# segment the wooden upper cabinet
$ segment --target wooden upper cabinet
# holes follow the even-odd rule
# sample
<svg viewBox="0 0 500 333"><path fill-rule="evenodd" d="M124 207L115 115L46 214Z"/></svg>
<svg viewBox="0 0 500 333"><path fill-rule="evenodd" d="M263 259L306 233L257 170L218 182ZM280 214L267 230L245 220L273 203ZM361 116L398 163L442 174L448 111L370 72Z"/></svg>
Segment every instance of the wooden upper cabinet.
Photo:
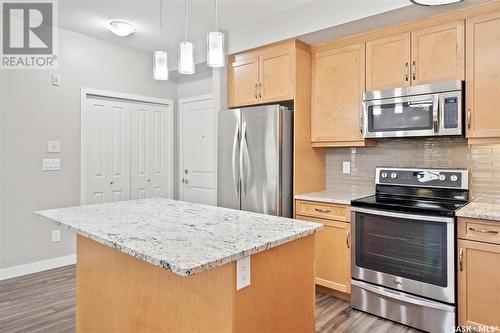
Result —
<svg viewBox="0 0 500 333"><path fill-rule="evenodd" d="M366 42L366 87L368 91L431 83L452 80L464 80L465 74L465 64L464 60L465 46L465 36L464 21L460 20L383 38L372 40Z"/></svg>
<svg viewBox="0 0 500 333"><path fill-rule="evenodd" d="M322 50L313 54L312 75L312 103L311 126L311 139L313 146L319 147L336 146L363 146L364 142L361 130L362 104L362 94L365 88L365 49L364 44L356 44L345 47Z"/></svg>
<svg viewBox="0 0 500 333"><path fill-rule="evenodd" d="M287 42L257 49L246 53L231 56L229 62L229 104L231 107L283 101L294 99L294 87L295 59L294 55L295 47L295 41L287 41Z"/></svg>
<svg viewBox="0 0 500 333"><path fill-rule="evenodd" d="M259 58L254 56L246 58L230 63L229 74L229 97L231 106L241 106L254 104L258 102L258 96L257 92L259 72Z"/></svg>
<svg viewBox="0 0 500 333"><path fill-rule="evenodd" d="M410 84L410 33L404 33L398 35L387 37L366 42L366 90L369 91L406 86Z"/></svg>
<svg viewBox="0 0 500 333"><path fill-rule="evenodd" d="M259 77L259 85L258 89L260 101L262 103L266 103L276 101L290 100L293 99L293 83L294 79L293 72L293 55L289 48L281 48L260 56L259 66L260 70Z"/></svg>
<svg viewBox="0 0 500 333"><path fill-rule="evenodd" d="M411 33L411 85L425 84L442 81L455 80L464 80L465 65L464 61L465 45L464 47L465 40L464 36L465 32L464 25L464 21L458 21L413 31Z"/></svg>
<svg viewBox="0 0 500 333"><path fill-rule="evenodd" d="M500 11L478 16L468 19L466 23L467 39L467 58L466 62L467 74L466 89L467 99L467 136L469 139L469 143L496 143L500 142L500 113L498 109L498 103L500 96Z"/></svg>
<svg viewBox="0 0 500 333"><path fill-rule="evenodd" d="M458 324L464 326L495 326L500 327L500 245L458 239Z"/></svg>

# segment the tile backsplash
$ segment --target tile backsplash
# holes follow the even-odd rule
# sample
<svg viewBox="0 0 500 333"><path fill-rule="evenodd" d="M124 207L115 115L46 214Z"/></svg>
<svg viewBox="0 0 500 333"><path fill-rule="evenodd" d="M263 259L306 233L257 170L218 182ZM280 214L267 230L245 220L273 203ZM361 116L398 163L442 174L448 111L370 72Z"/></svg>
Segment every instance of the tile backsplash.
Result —
<svg viewBox="0 0 500 333"><path fill-rule="evenodd" d="M380 166L413 167L425 167L468 168L470 172L470 188L472 195L487 194L500 198L500 145L476 146L469 146L464 138L438 138L436 139L407 139L384 141L379 141L377 146L364 148L332 148L327 151L326 160L326 186L328 190L339 184L362 185L374 185L375 167ZM351 174L342 173L342 164L345 160L351 162Z"/></svg>

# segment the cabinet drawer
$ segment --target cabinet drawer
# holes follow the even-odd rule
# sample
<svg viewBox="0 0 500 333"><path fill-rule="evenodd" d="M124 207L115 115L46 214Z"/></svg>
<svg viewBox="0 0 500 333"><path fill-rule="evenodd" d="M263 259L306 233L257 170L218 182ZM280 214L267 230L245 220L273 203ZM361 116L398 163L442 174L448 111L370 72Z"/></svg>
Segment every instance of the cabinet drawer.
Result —
<svg viewBox="0 0 500 333"><path fill-rule="evenodd" d="M346 222L350 222L350 207L346 205L342 205L323 203L310 201L296 200L296 215L300 215L321 218L333 220Z"/></svg>
<svg viewBox="0 0 500 333"><path fill-rule="evenodd" d="M459 218L458 227L458 237L462 239L472 240L491 243L500 244L500 222L482 220L466 218Z"/></svg>

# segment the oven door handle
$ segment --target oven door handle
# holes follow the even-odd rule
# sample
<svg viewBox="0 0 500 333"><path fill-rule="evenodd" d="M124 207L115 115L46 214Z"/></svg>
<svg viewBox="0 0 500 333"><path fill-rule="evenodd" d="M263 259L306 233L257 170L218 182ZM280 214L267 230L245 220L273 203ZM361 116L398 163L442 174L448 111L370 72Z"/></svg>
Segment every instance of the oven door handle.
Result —
<svg viewBox="0 0 500 333"><path fill-rule="evenodd" d="M427 300L422 298L410 295L404 294L401 292L391 291L386 288L378 287L370 285L369 284L354 280L351 280L351 284L360 288L389 298L395 299L400 301L417 305L449 312L454 312L454 307L432 301Z"/></svg>
<svg viewBox="0 0 500 333"><path fill-rule="evenodd" d="M358 207L351 207L351 211L354 212L363 213L373 215L389 217L406 219L413 220L422 220L435 222L448 223L452 223L456 220L452 217L442 217L438 216L420 215L404 213L399 213L382 210L367 209Z"/></svg>

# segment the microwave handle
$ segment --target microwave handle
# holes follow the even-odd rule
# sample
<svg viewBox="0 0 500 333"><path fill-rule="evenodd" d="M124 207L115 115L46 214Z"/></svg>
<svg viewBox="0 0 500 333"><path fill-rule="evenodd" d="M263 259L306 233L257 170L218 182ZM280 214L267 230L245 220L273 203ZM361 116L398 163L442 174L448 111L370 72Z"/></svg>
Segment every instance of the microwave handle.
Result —
<svg viewBox="0 0 500 333"><path fill-rule="evenodd" d="M441 99L439 95L437 93L435 96L434 94L433 113L433 129L435 133L438 133L439 131L440 124L439 124L441 108Z"/></svg>

